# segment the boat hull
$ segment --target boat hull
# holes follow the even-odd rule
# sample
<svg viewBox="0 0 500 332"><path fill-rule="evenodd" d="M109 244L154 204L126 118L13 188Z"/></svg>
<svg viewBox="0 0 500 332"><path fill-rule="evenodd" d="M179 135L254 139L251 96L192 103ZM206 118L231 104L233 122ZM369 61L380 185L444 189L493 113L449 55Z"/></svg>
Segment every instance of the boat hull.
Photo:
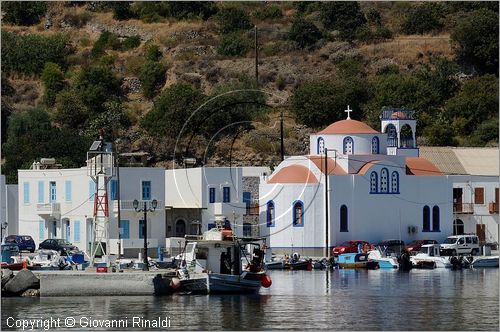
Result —
<svg viewBox="0 0 500 332"><path fill-rule="evenodd" d="M274 270L283 269L284 267L284 265L282 261L278 262L266 262L265 265L265 269L268 270Z"/></svg>
<svg viewBox="0 0 500 332"><path fill-rule="evenodd" d="M201 274L195 277L187 278L181 280L182 291L199 294L211 294L234 293L255 293L259 291L261 287L261 281L262 273L245 273L241 275L230 275L209 273L211 274Z"/></svg>
<svg viewBox="0 0 500 332"><path fill-rule="evenodd" d="M498 268L499 266L499 258L497 255L496 257L478 258L472 263L472 267L476 268L483 267L494 267Z"/></svg>
<svg viewBox="0 0 500 332"><path fill-rule="evenodd" d="M381 258L382 259L374 259L373 261L377 262L378 263L380 268L383 269L397 269L399 268L399 264L396 263L392 260L388 258L389 259L385 259Z"/></svg>

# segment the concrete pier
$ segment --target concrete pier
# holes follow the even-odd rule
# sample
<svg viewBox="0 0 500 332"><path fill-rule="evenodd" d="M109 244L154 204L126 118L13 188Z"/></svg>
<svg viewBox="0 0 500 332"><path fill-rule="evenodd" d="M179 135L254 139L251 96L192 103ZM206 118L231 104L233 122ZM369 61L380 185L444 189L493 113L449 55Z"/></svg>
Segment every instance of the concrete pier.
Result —
<svg viewBox="0 0 500 332"><path fill-rule="evenodd" d="M46 297L63 296L113 296L148 295L167 295L172 293L171 282L172 276L163 272L134 272L112 273L101 273L78 271L56 271L51 273L36 273L40 280L40 296Z"/></svg>

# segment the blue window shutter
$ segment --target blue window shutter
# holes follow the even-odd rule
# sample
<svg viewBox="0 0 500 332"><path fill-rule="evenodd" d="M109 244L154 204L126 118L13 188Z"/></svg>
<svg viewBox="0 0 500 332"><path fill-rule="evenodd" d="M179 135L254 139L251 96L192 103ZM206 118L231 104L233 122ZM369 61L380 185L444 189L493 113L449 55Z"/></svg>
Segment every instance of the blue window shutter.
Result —
<svg viewBox="0 0 500 332"><path fill-rule="evenodd" d="M243 192L243 203L246 203L246 206L247 208L250 207L251 201L251 192Z"/></svg>
<svg viewBox="0 0 500 332"><path fill-rule="evenodd" d="M89 183L89 201L93 201L94 200L94 196L96 192L96 185L94 181L92 180L90 180Z"/></svg>
<svg viewBox="0 0 500 332"><path fill-rule="evenodd" d="M29 197L29 182L24 182L23 185L23 189L24 203L27 204L30 202Z"/></svg>
<svg viewBox="0 0 500 332"><path fill-rule="evenodd" d="M44 198L44 181L38 181L38 203L44 203L45 199Z"/></svg>
<svg viewBox="0 0 500 332"><path fill-rule="evenodd" d="M74 223L74 242L79 242L80 240L80 222L79 220L75 220Z"/></svg>
<svg viewBox="0 0 500 332"><path fill-rule="evenodd" d="M215 203L215 188L209 188L209 203Z"/></svg>
<svg viewBox="0 0 500 332"><path fill-rule="evenodd" d="M65 181L65 201L67 202L71 202L72 198L72 182L70 181Z"/></svg>
<svg viewBox="0 0 500 332"><path fill-rule="evenodd" d="M230 187L223 187L223 202L226 203L230 202Z"/></svg>
<svg viewBox="0 0 500 332"><path fill-rule="evenodd" d="M117 200L117 181L115 180L111 180L110 185L111 200Z"/></svg>
<svg viewBox="0 0 500 332"><path fill-rule="evenodd" d="M130 238L129 229L129 220L120 220L120 233L121 231L120 238L123 239L128 239Z"/></svg>
<svg viewBox="0 0 500 332"><path fill-rule="evenodd" d="M56 191L56 182L52 181L48 183L50 184L49 196L49 200L51 203L56 202L57 198Z"/></svg>
<svg viewBox="0 0 500 332"><path fill-rule="evenodd" d="M145 200L150 200L151 198L151 181L142 181L142 199Z"/></svg>
<svg viewBox="0 0 500 332"><path fill-rule="evenodd" d="M45 221L41 220L39 222L39 240L41 241L45 239L44 233L45 229Z"/></svg>
<svg viewBox="0 0 500 332"><path fill-rule="evenodd" d="M142 239L144 238L144 220L139 220L139 238Z"/></svg>

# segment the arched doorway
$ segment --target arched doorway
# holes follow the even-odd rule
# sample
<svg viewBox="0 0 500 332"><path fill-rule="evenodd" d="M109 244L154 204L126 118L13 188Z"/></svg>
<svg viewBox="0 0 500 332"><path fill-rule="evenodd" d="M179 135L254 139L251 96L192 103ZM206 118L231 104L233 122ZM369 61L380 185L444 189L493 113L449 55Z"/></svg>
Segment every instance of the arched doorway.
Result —
<svg viewBox="0 0 500 332"><path fill-rule="evenodd" d="M400 147L403 148L414 148L413 133L411 127L407 124L406 124L401 127L400 132L400 140L401 142Z"/></svg>
<svg viewBox="0 0 500 332"><path fill-rule="evenodd" d="M385 129L385 133L387 133L387 146L390 147L397 147L398 144L397 133L396 127L392 124L388 124Z"/></svg>
<svg viewBox="0 0 500 332"><path fill-rule="evenodd" d="M462 220L460 219L455 219L453 225L453 235L460 235L464 234L464 224Z"/></svg>
<svg viewBox="0 0 500 332"><path fill-rule="evenodd" d="M177 220L175 226L175 231L176 237L184 237L186 234L186 224L184 220L180 219L181 220Z"/></svg>

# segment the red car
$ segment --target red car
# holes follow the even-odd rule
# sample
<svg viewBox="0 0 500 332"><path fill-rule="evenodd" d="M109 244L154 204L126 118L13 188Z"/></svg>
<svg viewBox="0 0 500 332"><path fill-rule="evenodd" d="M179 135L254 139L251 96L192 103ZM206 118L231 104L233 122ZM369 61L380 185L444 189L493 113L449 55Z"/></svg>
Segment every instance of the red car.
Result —
<svg viewBox="0 0 500 332"><path fill-rule="evenodd" d="M422 245L431 244L437 244L439 243L435 240L414 240L406 246L405 245L405 250L409 252L416 252L420 251Z"/></svg>
<svg viewBox="0 0 500 332"><path fill-rule="evenodd" d="M332 251L333 255L333 256L337 256L341 254L348 253L357 253L358 251L358 245L361 244L362 248L362 250L368 250L373 249L373 247L369 242L361 240L350 240L345 242L338 246L334 247Z"/></svg>

